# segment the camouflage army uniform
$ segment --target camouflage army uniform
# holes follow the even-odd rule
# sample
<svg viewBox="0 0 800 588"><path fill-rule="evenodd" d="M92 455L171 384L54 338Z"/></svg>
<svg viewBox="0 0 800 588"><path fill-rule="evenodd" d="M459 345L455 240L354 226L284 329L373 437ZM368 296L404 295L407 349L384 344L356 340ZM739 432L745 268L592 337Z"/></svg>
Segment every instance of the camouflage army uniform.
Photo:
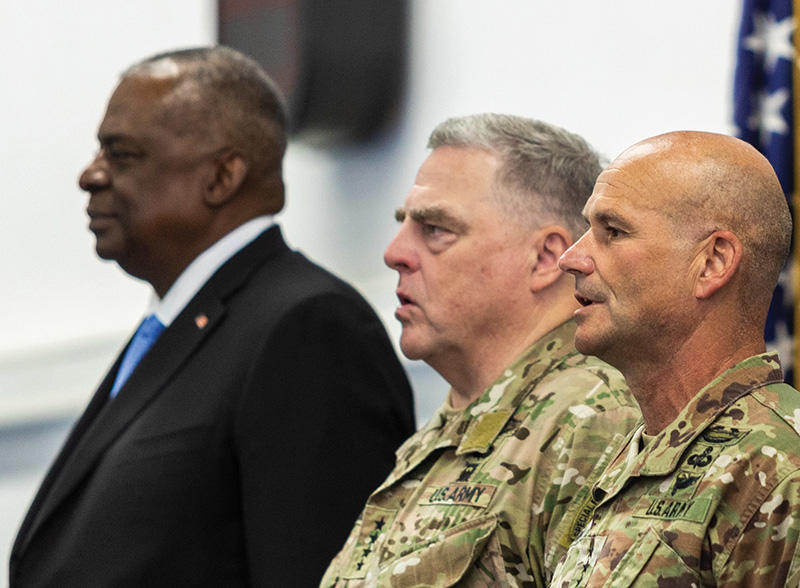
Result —
<svg viewBox="0 0 800 588"><path fill-rule="evenodd" d="M599 505L591 522L571 547L556 571L552 587L592 586L726 586L799 586L800 556L797 549L800 517L800 393L783 382L777 354L762 354L738 363L700 391L669 426L638 451L641 428L629 440L592 490Z"/></svg>
<svg viewBox="0 0 800 588"><path fill-rule="evenodd" d="M551 571L569 543L588 519L583 509L589 483L597 478L641 415L620 374L602 361L579 354L572 344L576 324L570 320L539 340L467 409L455 411L446 402L425 426L398 449L395 469L370 498L344 547L329 568L320 586L451 586L544 586L545 568Z"/></svg>

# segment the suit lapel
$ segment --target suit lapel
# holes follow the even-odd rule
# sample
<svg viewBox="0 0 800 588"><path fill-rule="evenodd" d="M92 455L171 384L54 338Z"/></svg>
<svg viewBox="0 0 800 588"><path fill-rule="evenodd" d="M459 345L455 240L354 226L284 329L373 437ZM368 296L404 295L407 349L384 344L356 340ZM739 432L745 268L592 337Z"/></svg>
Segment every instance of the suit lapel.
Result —
<svg viewBox="0 0 800 588"><path fill-rule="evenodd" d="M38 529L92 470L107 449L142 411L163 389L191 356L204 339L212 333L225 314L225 300L248 281L250 275L276 254L288 250L278 228L274 226L240 251L216 272L175 320L162 334L136 368L113 401L107 400L122 354L118 358L77 423L44 481L21 527L12 551L20 555Z"/></svg>

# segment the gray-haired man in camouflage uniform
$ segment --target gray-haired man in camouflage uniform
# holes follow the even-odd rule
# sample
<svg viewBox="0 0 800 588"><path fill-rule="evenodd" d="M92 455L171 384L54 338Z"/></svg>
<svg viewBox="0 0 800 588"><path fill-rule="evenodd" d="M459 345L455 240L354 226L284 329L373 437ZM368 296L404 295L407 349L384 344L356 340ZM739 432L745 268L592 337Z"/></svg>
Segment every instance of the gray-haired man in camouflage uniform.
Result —
<svg viewBox="0 0 800 588"><path fill-rule="evenodd" d="M397 216L401 227L385 254L386 263L399 273L397 318L402 322L401 348L408 358L425 360L452 385L448 399L428 423L399 449L395 469L371 497L341 552L329 568L322 586L366 586L468 585L541 586L591 510L586 484L593 482L640 416L620 374L599 360L579 354L573 346L575 300L570 278L559 271L556 260L587 227L580 213L601 168L597 156L582 138L544 123L513 116L479 115L446 121L435 129L428 144L433 150L420 169L414 184Z"/></svg>
<svg viewBox="0 0 800 588"><path fill-rule="evenodd" d="M624 152L601 174L584 211L591 228L561 259L561 267L576 276L576 296L583 305L577 313L576 347L604 358L622 371L642 409L645 424L634 432L591 491L598 509L555 572L553 587L598 586L794 586L800 582L800 393L784 383L778 355L765 352L763 329L771 295L790 246L792 223L782 189L768 161L752 147L736 138L709 133L678 132L647 139Z"/></svg>

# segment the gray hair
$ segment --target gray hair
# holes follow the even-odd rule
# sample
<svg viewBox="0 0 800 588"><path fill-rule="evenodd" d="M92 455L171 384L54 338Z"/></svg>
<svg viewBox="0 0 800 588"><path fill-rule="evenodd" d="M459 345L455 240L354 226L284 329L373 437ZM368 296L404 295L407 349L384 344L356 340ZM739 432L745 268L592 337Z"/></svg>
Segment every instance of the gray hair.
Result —
<svg viewBox="0 0 800 588"><path fill-rule="evenodd" d="M239 52L223 46L184 49L160 53L136 63L123 73L122 78L140 75L174 75L177 80L170 97L175 103L167 123L178 133L196 133L211 141L227 141L244 152L253 174L257 177L280 174L281 163L287 144L287 117L284 99L278 88L258 63Z"/></svg>
<svg viewBox="0 0 800 588"><path fill-rule="evenodd" d="M486 150L500 158L501 164L495 179L497 200L508 216L531 228L551 222L562 224L575 239L585 232L587 225L582 215L583 206L590 195L597 177L602 170L600 157L584 139L559 127L536 120L512 115L486 113L448 119L436 127L429 138L428 147L432 149L445 146Z"/></svg>

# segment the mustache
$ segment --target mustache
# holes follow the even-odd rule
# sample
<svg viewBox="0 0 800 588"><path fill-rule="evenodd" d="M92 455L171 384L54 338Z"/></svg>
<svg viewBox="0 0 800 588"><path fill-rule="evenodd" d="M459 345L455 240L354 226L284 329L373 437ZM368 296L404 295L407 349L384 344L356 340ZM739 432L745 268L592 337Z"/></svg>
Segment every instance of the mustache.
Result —
<svg viewBox="0 0 800 588"><path fill-rule="evenodd" d="M576 299L583 307L593 303L603 303L606 299L606 295L597 288L592 287L588 287L584 285L580 286L576 286L574 294Z"/></svg>

